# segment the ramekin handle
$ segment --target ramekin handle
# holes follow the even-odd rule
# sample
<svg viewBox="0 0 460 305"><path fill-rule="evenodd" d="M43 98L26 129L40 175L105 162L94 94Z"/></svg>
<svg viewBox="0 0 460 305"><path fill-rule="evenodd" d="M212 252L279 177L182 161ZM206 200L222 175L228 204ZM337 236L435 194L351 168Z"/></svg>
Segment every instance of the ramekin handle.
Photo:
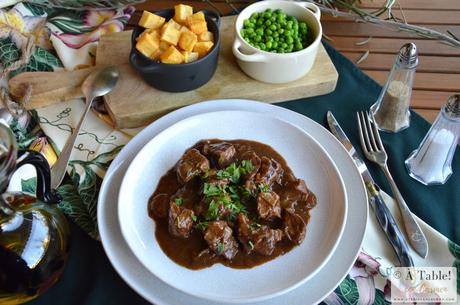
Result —
<svg viewBox="0 0 460 305"><path fill-rule="evenodd" d="M249 55L241 53L242 52L238 49L241 47L241 41L237 38L236 38L233 44L232 50L235 57L240 60L248 62L265 62L267 61L267 57L265 55L256 53L257 54L249 54Z"/></svg>
<svg viewBox="0 0 460 305"><path fill-rule="evenodd" d="M320 8L316 5L312 3L308 2L295 2L297 3L303 7L304 7L310 10L318 20L320 20L321 14Z"/></svg>

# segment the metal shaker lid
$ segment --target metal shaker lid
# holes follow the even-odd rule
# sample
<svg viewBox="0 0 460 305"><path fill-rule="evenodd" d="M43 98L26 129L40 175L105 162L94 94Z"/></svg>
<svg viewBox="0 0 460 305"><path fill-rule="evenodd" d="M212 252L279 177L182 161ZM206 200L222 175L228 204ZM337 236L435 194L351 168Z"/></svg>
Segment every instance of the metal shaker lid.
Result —
<svg viewBox="0 0 460 305"><path fill-rule="evenodd" d="M452 118L460 118L460 94L457 94L450 96L447 101L445 107L445 114Z"/></svg>
<svg viewBox="0 0 460 305"><path fill-rule="evenodd" d="M418 51L416 45L413 43L407 43L401 47L399 51L399 55L397 61L401 64L410 68L417 66L418 62Z"/></svg>

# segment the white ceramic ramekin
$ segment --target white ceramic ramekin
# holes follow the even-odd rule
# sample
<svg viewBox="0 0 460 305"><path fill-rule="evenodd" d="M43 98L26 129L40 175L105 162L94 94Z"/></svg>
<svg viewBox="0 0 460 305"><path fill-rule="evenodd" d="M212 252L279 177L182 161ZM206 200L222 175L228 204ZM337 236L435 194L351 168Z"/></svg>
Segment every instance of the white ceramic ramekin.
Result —
<svg viewBox="0 0 460 305"><path fill-rule="evenodd" d="M267 0L254 3L243 10L237 18L235 25L236 36L233 46L233 53L240 67L246 74L255 79L263 82L272 83L284 83L296 80L306 75L310 70L315 60L322 35L322 29L320 21L320 10L315 4L307 2L288 1L280 0ZM298 20L305 22L314 34L314 39L311 45L304 49L296 52L288 53L273 53L260 50L252 46L242 38L240 31L243 27L243 22L250 17L253 12L262 12L269 8L274 9L280 9L288 15L293 16Z"/></svg>

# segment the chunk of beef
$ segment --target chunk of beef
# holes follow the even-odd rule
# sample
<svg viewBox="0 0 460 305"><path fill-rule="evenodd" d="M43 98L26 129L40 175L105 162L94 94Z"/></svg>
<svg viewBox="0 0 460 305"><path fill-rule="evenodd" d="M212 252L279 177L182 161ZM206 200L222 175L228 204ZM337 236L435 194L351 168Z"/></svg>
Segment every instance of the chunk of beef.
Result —
<svg viewBox="0 0 460 305"><path fill-rule="evenodd" d="M275 249L276 243L280 241L283 237L283 231L276 229L272 229L265 225L258 225L252 224L249 220L244 214L240 213L238 216L238 238L244 247L247 253L254 251L262 255L271 255Z"/></svg>
<svg viewBox="0 0 460 305"><path fill-rule="evenodd" d="M296 180L286 185L283 190L280 194L281 205L284 209L290 213L295 213L297 207L304 210L313 208L316 204L316 198L313 193L309 191L306 185L304 180L300 179L296 179Z"/></svg>
<svg viewBox="0 0 460 305"><path fill-rule="evenodd" d="M177 237L186 238L190 236L193 226L193 222L194 212L191 210L180 206L173 202L170 202L169 213L168 226L170 234Z"/></svg>
<svg viewBox="0 0 460 305"><path fill-rule="evenodd" d="M281 217L281 210L280 197L276 193L272 191L262 192L258 194L257 201L257 211L260 217L260 218L269 220L274 218Z"/></svg>
<svg viewBox="0 0 460 305"><path fill-rule="evenodd" d="M260 168L255 177L255 182L257 185L261 184L268 185L270 188L274 182L280 183L283 173L284 172L281 165L274 159L270 159L266 157L261 157L261 163Z"/></svg>
<svg viewBox="0 0 460 305"><path fill-rule="evenodd" d="M289 240L296 244L301 244L305 237L306 233L306 225L304 221L298 214L286 212L283 217L284 227L284 232Z"/></svg>
<svg viewBox="0 0 460 305"><path fill-rule="evenodd" d="M154 215L160 218L164 218L168 215L170 200L170 196L165 193L162 193L158 194L149 200L148 210L149 214L150 217L155 216Z"/></svg>
<svg viewBox="0 0 460 305"><path fill-rule="evenodd" d="M240 158L241 162L242 160L246 160L250 161L254 168L251 172L245 174L243 177L244 180L248 180L254 178L254 177L257 173L259 169L261 164L261 160L259 156L253 151L245 151L245 152L241 154Z"/></svg>
<svg viewBox="0 0 460 305"><path fill-rule="evenodd" d="M204 156L196 149L190 149L185 153L179 161L176 168L178 177L180 182L185 183L189 181L194 177L203 173L208 170L209 170L210 166L209 160Z"/></svg>
<svg viewBox="0 0 460 305"><path fill-rule="evenodd" d="M205 240L211 250L218 255L220 255L229 260L234 258L238 251L238 245L232 234L233 232L232 230L225 221L214 221L209 223L204 235Z"/></svg>
<svg viewBox="0 0 460 305"><path fill-rule="evenodd" d="M231 144L226 142L222 142L218 143L211 143L213 144L208 143L204 144L203 149L203 153L207 156L212 160L214 165L220 168L224 168L232 163L235 155L236 151L235 147Z"/></svg>

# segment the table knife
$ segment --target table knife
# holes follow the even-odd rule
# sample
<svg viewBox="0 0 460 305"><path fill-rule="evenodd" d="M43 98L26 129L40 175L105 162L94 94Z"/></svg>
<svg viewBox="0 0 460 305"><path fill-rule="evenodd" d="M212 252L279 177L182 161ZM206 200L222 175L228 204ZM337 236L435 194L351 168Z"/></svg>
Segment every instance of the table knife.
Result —
<svg viewBox="0 0 460 305"><path fill-rule="evenodd" d="M380 189L373 179L363 160L358 155L348 138L331 112L327 111L327 122L332 133L342 144L352 158L362 177L367 191L369 203L373 209L378 222L387 237L395 252L400 262L401 266L414 267L413 261L409 253L409 250L407 242L403 234L399 228L394 218L380 195Z"/></svg>

